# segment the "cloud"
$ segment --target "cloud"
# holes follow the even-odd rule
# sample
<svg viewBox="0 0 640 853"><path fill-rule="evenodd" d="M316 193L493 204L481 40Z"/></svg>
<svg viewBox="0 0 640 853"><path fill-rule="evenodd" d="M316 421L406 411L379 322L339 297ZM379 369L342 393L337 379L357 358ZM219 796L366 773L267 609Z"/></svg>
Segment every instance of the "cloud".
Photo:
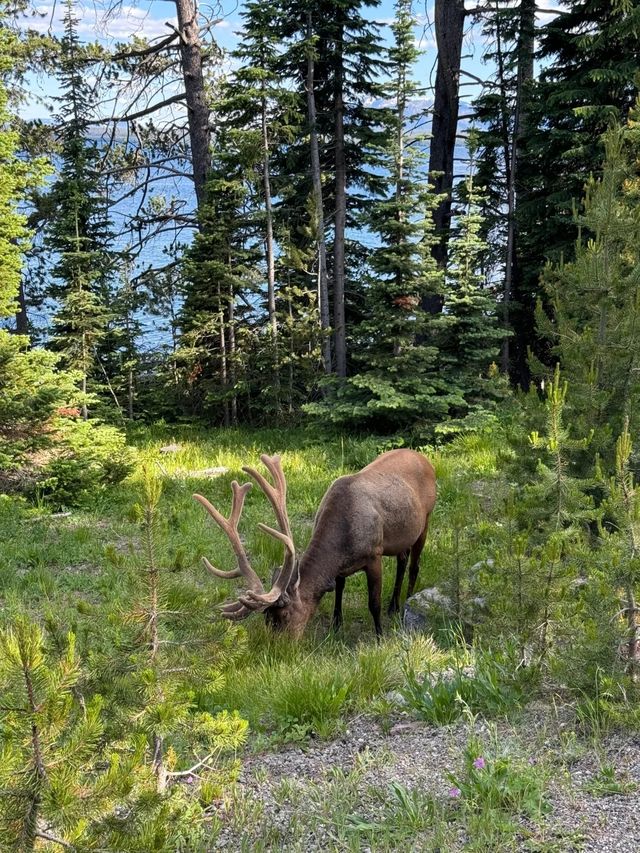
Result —
<svg viewBox="0 0 640 853"><path fill-rule="evenodd" d="M125 40L135 36L151 39L168 34L167 21L176 26L176 16L153 17L150 9L132 5L120 5L110 14L96 4L84 5L77 3L74 12L78 21L77 28L78 34L85 39L91 41ZM64 6L59 3L46 3L37 7L38 16L30 19L29 26L39 32L59 34L63 31Z"/></svg>

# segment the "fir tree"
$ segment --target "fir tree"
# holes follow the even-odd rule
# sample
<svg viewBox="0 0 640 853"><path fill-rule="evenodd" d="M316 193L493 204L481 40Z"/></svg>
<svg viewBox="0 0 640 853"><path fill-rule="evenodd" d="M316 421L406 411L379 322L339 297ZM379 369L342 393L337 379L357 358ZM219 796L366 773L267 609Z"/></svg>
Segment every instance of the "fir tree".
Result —
<svg viewBox="0 0 640 853"><path fill-rule="evenodd" d="M612 129L606 136L606 156L602 178L590 178L587 186L583 212L577 217L580 233L575 249L575 261L547 267L543 280L551 311L548 317L540 307L537 314L539 332L552 342L552 353L559 358L571 389L570 399L578 431L595 430L595 448L606 455L611 453L611 431L621 431L625 419L629 417L630 431L639 426L640 384L638 369L640 362L640 221L637 214L638 179L625 151L625 133L620 129Z"/></svg>
<svg viewBox="0 0 640 853"><path fill-rule="evenodd" d="M279 71L280 37L277 26L277 7L275 3L249 2L242 13L243 39L241 44L233 53L233 57L241 64L224 87L217 110L236 146L241 146L248 150L248 163L254 173L253 193L260 199L260 212L256 211L257 226L262 230L266 271L266 305L270 344L268 356L270 363L271 386L264 388L266 397L271 390L276 415L279 409L279 336L277 302L276 261L277 249L275 236L273 176L274 153L280 145L287 143L292 137L295 125L300 123L300 116L296 112L297 96L285 87Z"/></svg>
<svg viewBox="0 0 640 853"><path fill-rule="evenodd" d="M499 327L496 301L487 284L483 266L487 252L487 246L481 235L484 223L480 210L482 200L474 186L473 179L470 175L459 189L460 201L464 206L454 224L450 246L445 288L446 319L440 342L440 370L451 385L459 387L465 402L458 415L470 415L471 421L483 407L491 408L500 394L499 384L490 375L499 356L500 346L506 332Z"/></svg>
<svg viewBox="0 0 640 853"><path fill-rule="evenodd" d="M561 11L539 30L540 80L531 90L527 133L523 143L519 178L522 195L517 224L519 232L518 334L523 359L528 347L545 361L547 355L536 338L534 314L537 299L540 295L539 274L546 258L554 263L572 261L577 233L574 212L587 181L601 172L603 156L603 134L612 123L624 124L634 104L637 92L636 76L640 63L640 2L636 0L564 0Z"/></svg>
<svg viewBox="0 0 640 853"><path fill-rule="evenodd" d="M192 412L205 415L212 423L237 424L241 392L248 393L248 379L245 368L251 346L245 337L253 335L252 327L240 323L240 312L253 313L240 298L255 289L258 253L255 247L255 221L253 208L247 209L247 197L251 181L245 177L246 150L223 143L226 147L214 161L207 189L207 201L200 208L200 228L185 259L186 294L180 318L182 334L177 359L186 373L187 387L186 401Z"/></svg>
<svg viewBox="0 0 640 853"><path fill-rule="evenodd" d="M60 156L61 166L58 177L51 189L49 203L55 217L49 226L47 245L55 254L56 259L52 269L53 283L49 294L60 302L54 321L56 329L51 346L63 354L63 365L79 372L81 379L83 417L88 418L88 400L89 380L97 374L98 347L105 334L109 315L107 310L109 278L113 268L113 260L107 248L109 240L108 224L98 168L99 152L96 144L87 140L86 133L90 107L91 92L82 75L77 27L72 0L68 1L64 19L65 34L62 40L61 101L60 117L64 123Z"/></svg>
<svg viewBox="0 0 640 853"><path fill-rule="evenodd" d="M331 421L370 425L382 431L405 428L416 421L443 417L456 399L456 390L437 376L438 348L432 344L439 321L422 308L425 297L441 293L441 275L431 255L433 225L431 211L439 201L427 187L425 162L420 150L419 115L412 120L413 132L407 130L409 104L419 91L411 73L419 53L415 46L413 36L414 21L409 3L399 2L393 30L395 42L389 53L389 65L393 79L385 93L393 106L379 119L386 119L386 165L389 174L386 198L370 202L368 212L361 223L377 236L378 246L370 252L363 321L354 330L354 373L345 384L335 387L325 402L308 405L307 411L326 415Z"/></svg>

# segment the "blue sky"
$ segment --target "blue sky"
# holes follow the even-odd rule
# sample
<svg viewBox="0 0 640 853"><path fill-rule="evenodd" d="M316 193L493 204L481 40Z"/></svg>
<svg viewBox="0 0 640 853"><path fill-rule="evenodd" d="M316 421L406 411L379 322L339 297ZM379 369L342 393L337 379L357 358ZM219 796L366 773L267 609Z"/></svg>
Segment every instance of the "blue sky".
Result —
<svg viewBox="0 0 640 853"><path fill-rule="evenodd" d="M76 4L76 14L79 20L79 35L83 41L98 41L107 44L128 40L133 34L153 39L170 33L166 23L175 24L173 3L162 0L124 0L113 14L107 15L110 0L85 0ZM235 0L223 0L218 4L201 4L203 10L219 21L213 31L215 39L224 50L231 50L239 40L241 4ZM419 21L416 27L416 42L425 52L416 71L416 78L427 82L432 75L435 53L435 45L430 24L433 13L433 0L418 0L415 9ZM38 16L31 19L30 26L42 32L60 33L65 4L60 0L46 0L36 5ZM31 102L22 109L25 118L43 117L47 114L39 100L56 92L55 80L33 74L29 82L33 95ZM470 32L465 51L468 55L465 61L467 68L478 75L482 70L480 63L481 47L475 34ZM383 0L377 8L366 10L368 16L387 25L393 20L393 0Z"/></svg>
<svg viewBox="0 0 640 853"><path fill-rule="evenodd" d="M152 39L166 35L169 31L167 24L175 24L174 5L170 0L122 0L112 14L107 14L108 7L114 5L113 0L77 0L75 13L79 19L79 32L81 39L89 42L97 40L105 44L126 41L134 34ZM416 69L416 78L428 85L434 81L436 52L431 22L433 18L433 0L416 0L414 10L418 20L415 32L417 45L424 51ZM223 49L230 50L237 44L241 25L239 0L214 0L210 3L201 2L201 9L213 19L220 19L213 31L217 42ZM42 32L60 33L65 3L61 0L34 0L39 15L31 19L30 25ZM490 71L482 63L483 41L477 27L469 25L464 48L463 68L475 76L485 78ZM24 118L44 117L47 113L38 99L56 92L55 80L33 74L29 82L34 97L23 109ZM382 0L377 8L365 10L366 15L387 25L393 20L394 0ZM469 102L479 88L465 77L462 82L462 100ZM559 0L547 0L544 7L552 10L560 5ZM476 6L476 0L466 0L467 8ZM548 14L542 13L541 20L547 18Z"/></svg>

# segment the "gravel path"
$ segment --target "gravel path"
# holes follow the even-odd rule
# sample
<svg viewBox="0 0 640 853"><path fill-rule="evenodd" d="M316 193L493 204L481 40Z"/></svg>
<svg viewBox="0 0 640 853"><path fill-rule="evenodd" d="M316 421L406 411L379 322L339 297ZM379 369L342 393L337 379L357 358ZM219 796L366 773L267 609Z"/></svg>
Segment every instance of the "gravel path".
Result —
<svg viewBox="0 0 640 853"><path fill-rule="evenodd" d="M468 723L440 729L402 716L384 731L376 721L362 717L350 722L342 736L332 741L312 743L308 748L288 747L276 752L251 757L244 763L239 786L239 799L223 818L225 825L216 845L217 849L278 850L350 850L354 847L341 845L330 831L331 814L327 819L326 843L322 832L307 836L303 841L291 831L302 809L322 808L323 798L338 811L341 798L355 806L358 815L374 819L381 808L380 797L372 797L371 790L384 791L393 782L447 799L449 786L445 773L456 768L470 731ZM528 833L528 841L513 839L512 850L569 851L632 853L640 852L640 736L608 736L596 748L575 736L569 725L544 706L532 707L516 725L499 724L495 730L476 724L475 732L491 738L550 769L548 787L551 809L541 825ZM466 849L466 837L455 833L452 841L434 848L416 839L401 841L391 849L455 851ZM259 843L238 843L238 825L249 826L255 819L269 830ZM612 795L608 791L606 767L616 768L614 783L620 784L624 792ZM241 802L242 806L232 828L230 815Z"/></svg>

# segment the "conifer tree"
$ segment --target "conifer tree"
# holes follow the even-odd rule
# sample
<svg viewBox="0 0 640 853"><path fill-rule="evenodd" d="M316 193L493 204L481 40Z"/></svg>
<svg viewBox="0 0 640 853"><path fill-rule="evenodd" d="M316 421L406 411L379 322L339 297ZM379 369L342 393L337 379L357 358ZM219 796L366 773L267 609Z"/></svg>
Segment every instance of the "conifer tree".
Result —
<svg viewBox="0 0 640 853"><path fill-rule="evenodd" d="M76 19L72 0L68 0L64 18L65 35L62 40L61 83L62 88L60 118L63 123L59 176L50 190L49 205L54 215L48 229L47 244L55 257L50 295L60 303L54 319L56 329L51 346L63 354L63 365L80 373L83 416L88 417L88 394L90 380L97 375L98 346L104 337L109 316L108 309L109 278L113 269L113 259L108 248L109 236L108 224L98 168L99 152L96 143L87 139L91 92L82 74Z"/></svg>
<svg viewBox="0 0 640 853"><path fill-rule="evenodd" d="M101 701L99 695L81 705L74 694L80 678L80 666L75 650L75 638L70 634L58 660L47 653L44 634L38 625L19 616L11 627L0 630L0 729L3 743L0 753L0 846L7 851L31 851L50 841L63 848L82 847L92 822L101 820L127 791L129 767L114 762L104 770L104 759L100 746L103 730L100 717Z"/></svg>
<svg viewBox="0 0 640 853"><path fill-rule="evenodd" d="M253 315L250 305L239 300L257 287L256 267L259 256L255 241L256 225L254 208L246 203L252 177L247 180L245 166L250 169L251 163L243 146L230 145L226 138L221 143L221 153L214 159L207 190L207 199L200 209L200 228L185 259L186 294L180 317L182 336L176 358L184 371L187 385L185 402L193 413L202 414L214 423L237 424L240 393L249 394L246 360L252 348L250 339L255 332L249 323L240 323L241 313Z"/></svg>
<svg viewBox="0 0 640 853"><path fill-rule="evenodd" d="M256 224L263 233L264 252L266 269L266 304L270 342L269 352L271 383L265 394L270 390L273 396L276 414L279 408L279 360L276 264L277 249L275 235L273 170L275 150L291 138L294 125L300 121L295 111L297 96L284 86L279 70L280 37L277 26L277 6L271 2L264 3L255 1L247 4L241 15L243 22L243 40L232 55L240 64L224 87L217 110L229 134L233 135L235 145L242 145L249 151L248 158L255 175L253 192L260 200L260 210L256 212Z"/></svg>
<svg viewBox="0 0 640 853"><path fill-rule="evenodd" d="M608 131L605 142L606 156L601 179L592 176L587 185L583 212L577 217L580 233L575 249L575 260L546 268L543 281L550 306L550 317L539 307L537 316L539 332L552 342L554 355L559 359L571 390L570 398L577 429L584 434L591 429L595 430L594 448L608 456L611 452L611 430L621 432L625 419L629 418L630 432L639 426L640 380L638 369L640 362L640 221L637 214L638 178L625 150L625 132L618 128Z"/></svg>
<svg viewBox="0 0 640 853"><path fill-rule="evenodd" d="M446 321L440 343L440 369L451 384L459 387L466 403L458 414L467 414L486 406L491 407L498 392L498 384L489 377L491 366L498 360L500 346L505 334L498 324L496 300L487 286L484 270L487 246L481 235L484 223L480 210L481 199L474 186L473 179L470 175L459 189L460 203L465 206L459 214L452 230L445 288Z"/></svg>
<svg viewBox="0 0 640 853"><path fill-rule="evenodd" d="M414 20L408 2L398 2L393 30L395 42L388 56L393 81L385 93L394 106L381 119L386 121L386 166L389 174L386 198L370 202L368 213L360 223L378 235L379 245L370 252L364 318L354 331L353 374L345 384L333 388L326 400L306 407L309 412L324 415L334 422L373 426L381 431L403 429L417 421L444 417L454 402L462 403L454 386L439 377L437 369L438 350L433 341L441 320L424 311L425 296L441 294L442 276L431 254L433 239L433 208L440 200L428 189L425 162L420 150L420 135L415 129L419 116L413 121L413 132L407 130L409 103L419 92L411 72L418 56L413 37Z"/></svg>
<svg viewBox="0 0 640 853"><path fill-rule="evenodd" d="M598 176L601 172L604 149L602 136L612 123L624 124L635 102L637 91L637 73L640 66L640 0L564 0L560 13L549 20L537 33L541 67L539 80L531 90L527 131L522 143L519 178L522 196L517 222L519 234L518 334L523 359L528 347L544 359L545 351L539 349L534 316L537 298L546 296L540 289L539 275L546 259L554 263L573 260L577 230L574 213L590 175Z"/></svg>

